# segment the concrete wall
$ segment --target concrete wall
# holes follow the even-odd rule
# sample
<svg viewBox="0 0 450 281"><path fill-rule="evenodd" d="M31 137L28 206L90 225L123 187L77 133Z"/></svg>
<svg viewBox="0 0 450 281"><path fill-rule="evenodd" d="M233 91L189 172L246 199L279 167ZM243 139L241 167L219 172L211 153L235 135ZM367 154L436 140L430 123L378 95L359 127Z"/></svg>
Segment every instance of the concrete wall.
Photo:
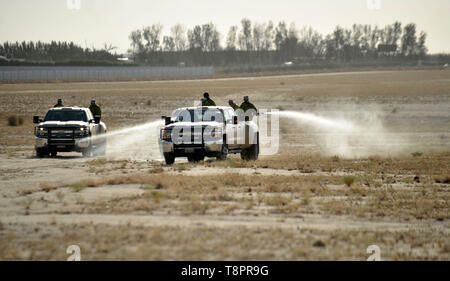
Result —
<svg viewBox="0 0 450 281"><path fill-rule="evenodd" d="M76 66L60 66L56 67L52 66L0 66L0 81L13 81L42 80L46 81L53 80L98 80L121 79L140 79L163 78L181 78L204 77L210 76L214 74L214 69L212 66L204 67L138 67L131 66L127 67L98 67Z"/></svg>

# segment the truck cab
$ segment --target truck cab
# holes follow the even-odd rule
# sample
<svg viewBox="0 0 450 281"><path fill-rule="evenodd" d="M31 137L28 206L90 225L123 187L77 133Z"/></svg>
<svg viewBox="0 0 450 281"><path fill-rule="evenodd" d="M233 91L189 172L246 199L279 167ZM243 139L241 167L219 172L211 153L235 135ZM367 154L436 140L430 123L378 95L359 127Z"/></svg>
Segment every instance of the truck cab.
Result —
<svg viewBox="0 0 450 281"><path fill-rule="evenodd" d="M59 152L80 152L86 157L106 154L106 138L105 134L107 130L106 124L100 121L100 116L93 116L91 112L88 108L74 107L58 107L49 109L42 120L37 116L33 116L33 123L38 124L35 128L35 136L36 142L35 144L36 156L40 158L50 155L54 157Z"/></svg>

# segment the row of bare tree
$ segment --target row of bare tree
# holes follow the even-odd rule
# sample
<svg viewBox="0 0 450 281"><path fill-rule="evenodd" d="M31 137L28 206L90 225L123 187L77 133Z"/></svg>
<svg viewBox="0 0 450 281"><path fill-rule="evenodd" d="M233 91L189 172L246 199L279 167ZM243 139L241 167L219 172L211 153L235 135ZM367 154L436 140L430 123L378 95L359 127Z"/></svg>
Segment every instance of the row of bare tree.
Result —
<svg viewBox="0 0 450 281"><path fill-rule="evenodd" d="M275 25L272 21L260 23L243 18L239 26L235 25L230 27L222 45L222 36L214 23L197 25L190 29L180 24L171 27L168 35L163 35L163 25L155 24L132 31L129 37L131 44L131 52L136 63L151 65L212 65L216 66L261 65L278 65L286 62L318 64L322 62L357 62L390 58L409 60L424 57L427 53L425 32L418 32L414 23L403 26L399 21L382 27L363 24L355 24L350 28L337 27L329 34L323 35L310 27L297 28L294 24L288 25L282 21ZM105 44L104 49L83 48L71 42L37 42L6 42L0 45L0 56L36 61L60 62L69 61L83 64L108 63L117 64L118 55L112 53L115 47ZM0 64L5 64L5 60L0 58Z"/></svg>
<svg viewBox="0 0 450 281"><path fill-rule="evenodd" d="M243 18L239 26L231 26L226 36L225 45L221 44L221 35L214 23L201 24L189 29L179 23L170 29L170 34L163 36L163 27L160 23L132 31L129 37L131 41L131 47L130 51L138 62L157 64L175 63L180 60L194 64L228 64L251 63L262 64L301 60L322 59L344 61L351 61L367 58L373 59L382 56L394 56L406 58L416 58L426 56L427 50L425 43L426 33L417 31L414 22L403 26L398 22L381 27L364 24L355 24L350 28L344 28L337 26L332 33L324 36L310 27L304 27L299 29L293 24L288 25L282 21L276 25L271 21L260 23L253 23L248 19Z"/></svg>

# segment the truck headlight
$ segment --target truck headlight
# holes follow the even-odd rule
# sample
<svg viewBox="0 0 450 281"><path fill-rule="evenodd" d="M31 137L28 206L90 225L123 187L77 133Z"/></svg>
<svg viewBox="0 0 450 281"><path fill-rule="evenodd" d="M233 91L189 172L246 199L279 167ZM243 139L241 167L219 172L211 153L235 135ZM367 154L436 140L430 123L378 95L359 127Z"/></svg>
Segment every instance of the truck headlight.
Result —
<svg viewBox="0 0 450 281"><path fill-rule="evenodd" d="M35 128L35 135L38 137L46 137L48 136L48 132L47 128L41 127L39 126Z"/></svg>
<svg viewBox="0 0 450 281"><path fill-rule="evenodd" d="M220 128L214 128L211 132L211 134L212 138L217 139L223 138L222 137L222 129Z"/></svg>
<svg viewBox="0 0 450 281"><path fill-rule="evenodd" d="M171 136L172 130L166 129L161 129L161 133L160 136L161 140L167 140L167 141L171 140Z"/></svg>
<svg viewBox="0 0 450 281"><path fill-rule="evenodd" d="M75 131L75 135L79 137L84 137L89 135L89 128L84 126L85 127L80 127L79 129Z"/></svg>

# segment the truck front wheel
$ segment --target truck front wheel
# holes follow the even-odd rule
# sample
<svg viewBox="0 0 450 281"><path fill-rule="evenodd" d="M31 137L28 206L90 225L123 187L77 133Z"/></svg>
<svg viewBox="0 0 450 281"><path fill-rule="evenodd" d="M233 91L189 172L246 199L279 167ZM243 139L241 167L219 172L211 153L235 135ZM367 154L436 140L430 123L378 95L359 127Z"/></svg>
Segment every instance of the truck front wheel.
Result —
<svg viewBox="0 0 450 281"><path fill-rule="evenodd" d="M172 165L174 163L175 159L175 157L173 153L164 153L164 155L165 161L167 165Z"/></svg>
<svg viewBox="0 0 450 281"><path fill-rule="evenodd" d="M248 161L249 160L256 160L258 159L259 151L259 135L257 135L257 142L256 144L252 144L249 148L242 150L241 155L241 159L244 160Z"/></svg>
<svg viewBox="0 0 450 281"><path fill-rule="evenodd" d="M36 151L36 155L38 158L42 158L48 155L48 151L44 149L40 148L37 148Z"/></svg>
<svg viewBox="0 0 450 281"><path fill-rule="evenodd" d="M228 150L228 146L224 143L222 146L221 151L217 154L216 158L217 160L221 160L222 161L227 159Z"/></svg>
<svg viewBox="0 0 450 281"><path fill-rule="evenodd" d="M89 145L89 147L82 151L82 153L83 157L87 158L92 156L93 154L93 152L92 145Z"/></svg>
<svg viewBox="0 0 450 281"><path fill-rule="evenodd" d="M203 161L205 157L203 156L205 155L191 155L193 156L189 156L187 157L189 162L196 162Z"/></svg>

